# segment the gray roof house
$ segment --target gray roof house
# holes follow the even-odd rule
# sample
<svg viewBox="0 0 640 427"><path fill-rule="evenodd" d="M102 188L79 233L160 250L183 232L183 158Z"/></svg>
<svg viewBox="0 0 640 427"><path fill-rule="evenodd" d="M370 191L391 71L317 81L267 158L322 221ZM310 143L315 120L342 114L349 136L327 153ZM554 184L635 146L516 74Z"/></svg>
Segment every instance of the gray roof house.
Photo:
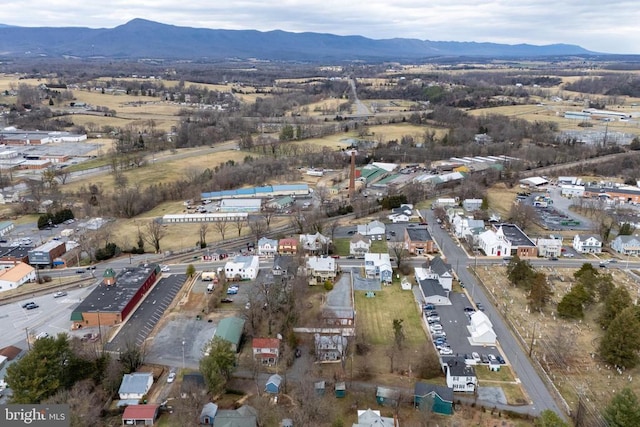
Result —
<svg viewBox="0 0 640 427"><path fill-rule="evenodd" d="M636 235L618 235L611 243L611 249L621 254L628 255L632 255L636 256L640 254L640 238Z"/></svg>
<svg viewBox="0 0 640 427"><path fill-rule="evenodd" d="M124 375L118 392L120 399L141 399L150 389L153 384L153 373L135 372L137 373L126 374Z"/></svg>

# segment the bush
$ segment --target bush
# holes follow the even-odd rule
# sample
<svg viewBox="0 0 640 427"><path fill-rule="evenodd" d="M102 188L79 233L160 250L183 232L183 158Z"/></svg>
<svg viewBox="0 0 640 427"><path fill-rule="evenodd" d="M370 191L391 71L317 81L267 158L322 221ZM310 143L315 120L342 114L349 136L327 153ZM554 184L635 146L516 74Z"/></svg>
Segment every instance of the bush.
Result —
<svg viewBox="0 0 640 427"><path fill-rule="evenodd" d="M324 285L324 289L327 291L329 291L333 290L334 286L334 284L330 281L325 281Z"/></svg>

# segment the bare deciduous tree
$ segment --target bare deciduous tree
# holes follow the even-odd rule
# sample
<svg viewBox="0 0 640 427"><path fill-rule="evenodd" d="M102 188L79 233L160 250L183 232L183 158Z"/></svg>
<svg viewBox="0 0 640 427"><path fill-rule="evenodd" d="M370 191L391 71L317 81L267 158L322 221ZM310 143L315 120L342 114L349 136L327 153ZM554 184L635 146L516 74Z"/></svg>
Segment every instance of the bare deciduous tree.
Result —
<svg viewBox="0 0 640 427"><path fill-rule="evenodd" d="M201 246L204 247L207 245L206 240L207 233L209 228L209 224L205 222L204 222L200 224L199 231L199 241Z"/></svg>
<svg viewBox="0 0 640 427"><path fill-rule="evenodd" d="M225 235L230 225L230 224L227 219L222 219L222 220L214 222L213 224L213 228L220 234L221 238L221 240L225 240Z"/></svg>
<svg viewBox="0 0 640 427"><path fill-rule="evenodd" d="M156 254L160 252L160 244L161 240L165 237L166 233L160 220L152 220L145 225L144 240L151 245L154 249Z"/></svg>

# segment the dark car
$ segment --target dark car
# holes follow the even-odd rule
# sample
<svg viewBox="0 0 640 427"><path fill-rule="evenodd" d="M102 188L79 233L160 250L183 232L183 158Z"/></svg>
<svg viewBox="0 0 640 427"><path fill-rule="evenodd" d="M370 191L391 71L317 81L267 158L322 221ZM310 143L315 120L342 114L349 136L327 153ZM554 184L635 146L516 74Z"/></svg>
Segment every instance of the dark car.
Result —
<svg viewBox="0 0 640 427"><path fill-rule="evenodd" d="M31 305L35 305L35 302L31 301L29 302L27 302L22 305L22 308L26 308Z"/></svg>
<svg viewBox="0 0 640 427"><path fill-rule="evenodd" d="M483 364L487 364L489 363L489 359L487 355L485 354L481 354L480 357L481 357L481 361Z"/></svg>
<svg viewBox="0 0 640 427"><path fill-rule="evenodd" d="M423 306L423 310L427 311L428 310L435 310L435 306L432 304L426 304Z"/></svg>
<svg viewBox="0 0 640 427"><path fill-rule="evenodd" d="M506 364L506 363L505 359L501 356L500 355L496 355L496 360L497 358L498 363L502 364Z"/></svg>
<svg viewBox="0 0 640 427"><path fill-rule="evenodd" d="M464 311L467 313L471 313L477 311L472 307L468 306L464 308Z"/></svg>
<svg viewBox="0 0 640 427"><path fill-rule="evenodd" d="M483 311L484 311L484 307L482 303L478 302L476 302L476 307L477 305L478 310Z"/></svg>
<svg viewBox="0 0 640 427"><path fill-rule="evenodd" d="M301 350L298 348L296 348L295 351L295 357L297 358L301 357Z"/></svg>
<svg viewBox="0 0 640 427"><path fill-rule="evenodd" d="M84 274L85 272L85 270L81 269L76 270L76 273L79 274Z"/></svg>
<svg viewBox="0 0 640 427"><path fill-rule="evenodd" d="M221 301L221 303L233 303L234 300L230 298L223 298Z"/></svg>
<svg viewBox="0 0 640 427"><path fill-rule="evenodd" d="M97 268L95 267L97 266L94 265L86 267L86 270L94 270Z"/></svg>

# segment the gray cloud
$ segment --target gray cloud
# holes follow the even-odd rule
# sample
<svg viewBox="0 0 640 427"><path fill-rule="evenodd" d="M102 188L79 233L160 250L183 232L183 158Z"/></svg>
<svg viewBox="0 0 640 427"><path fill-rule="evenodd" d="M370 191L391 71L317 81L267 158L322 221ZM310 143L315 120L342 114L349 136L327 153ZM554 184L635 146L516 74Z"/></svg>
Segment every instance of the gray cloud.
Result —
<svg viewBox="0 0 640 427"><path fill-rule="evenodd" d="M114 27L134 18L143 18L174 25L208 28L273 30L323 32L344 35L358 35L378 39L400 37L447 41L471 41L515 44L520 43L540 44L561 43L576 44L594 51L614 53L640 53L638 42L640 38L640 11L635 0L612 0L605 3L588 0L566 0L561 2L549 0L496 0L492 1L452 0L396 0L392 2L379 0L322 0L281 0L274 2L251 0L229 1L192 0L182 3L166 0L143 0L133 3L128 0L112 0L108 2L57 0L10 0L3 5L0 23L27 26L86 26L94 28Z"/></svg>

